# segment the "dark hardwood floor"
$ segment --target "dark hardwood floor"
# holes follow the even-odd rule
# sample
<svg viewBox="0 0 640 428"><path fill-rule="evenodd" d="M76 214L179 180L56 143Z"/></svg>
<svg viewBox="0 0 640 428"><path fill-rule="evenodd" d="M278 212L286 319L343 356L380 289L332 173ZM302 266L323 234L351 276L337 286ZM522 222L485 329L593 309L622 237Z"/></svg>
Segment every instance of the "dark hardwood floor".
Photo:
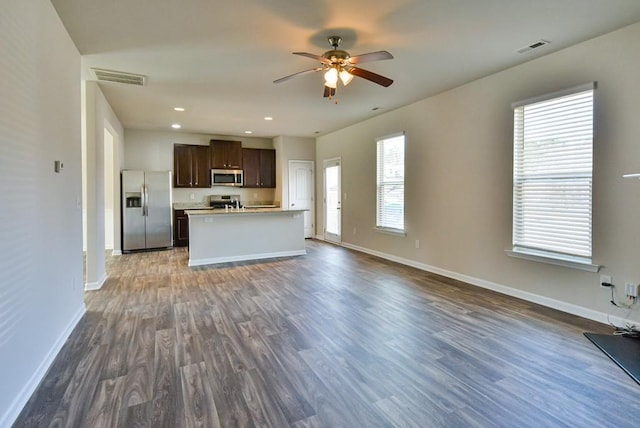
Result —
<svg viewBox="0 0 640 428"><path fill-rule="evenodd" d="M583 331L610 332L606 326L401 265L317 241L307 241L308 255L293 258L188 268L186 249L123 255L108 259L109 278L101 290L86 293L87 311L17 421L16 427L220 427L253 426L280 427L557 427L637 427L640 419L640 387L583 336Z"/></svg>

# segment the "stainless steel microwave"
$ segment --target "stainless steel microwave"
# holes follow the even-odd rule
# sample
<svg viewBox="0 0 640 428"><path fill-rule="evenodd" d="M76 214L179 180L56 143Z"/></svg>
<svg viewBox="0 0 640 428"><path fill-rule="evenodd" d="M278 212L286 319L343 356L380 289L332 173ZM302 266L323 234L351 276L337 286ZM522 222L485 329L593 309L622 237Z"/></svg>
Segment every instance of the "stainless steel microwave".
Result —
<svg viewBox="0 0 640 428"><path fill-rule="evenodd" d="M212 186L226 186L243 187L243 170L217 169L211 169L211 180Z"/></svg>

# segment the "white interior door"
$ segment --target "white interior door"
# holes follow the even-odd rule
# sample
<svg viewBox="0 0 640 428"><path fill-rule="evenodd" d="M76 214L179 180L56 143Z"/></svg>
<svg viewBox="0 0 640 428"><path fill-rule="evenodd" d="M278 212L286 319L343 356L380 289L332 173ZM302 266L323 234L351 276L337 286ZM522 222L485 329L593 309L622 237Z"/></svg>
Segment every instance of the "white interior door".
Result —
<svg viewBox="0 0 640 428"><path fill-rule="evenodd" d="M305 161L289 160L289 209L307 209L304 213L304 234L305 238L309 238L313 237L314 221L314 161Z"/></svg>
<svg viewBox="0 0 640 428"><path fill-rule="evenodd" d="M340 159L324 160L324 201L325 213L324 218L325 222L324 239L332 242L341 243L341 163Z"/></svg>

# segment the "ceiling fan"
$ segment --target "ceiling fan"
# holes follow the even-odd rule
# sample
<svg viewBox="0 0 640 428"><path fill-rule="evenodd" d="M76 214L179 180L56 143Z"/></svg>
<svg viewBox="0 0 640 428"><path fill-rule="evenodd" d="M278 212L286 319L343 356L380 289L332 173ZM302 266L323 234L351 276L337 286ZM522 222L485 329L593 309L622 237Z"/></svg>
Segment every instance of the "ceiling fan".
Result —
<svg viewBox="0 0 640 428"><path fill-rule="evenodd" d="M348 52L338 49L342 41L341 37L337 36L330 36L328 41L332 48L320 56L311 53L303 52L293 52L293 54L306 57L320 61L321 66L292 74L281 78L274 81L274 83L280 83L299 76L310 73L320 71L324 71L325 82L323 96L331 99L336 93L338 79L340 79L345 86L349 84L355 75L385 87L391 86L393 80L372 72L355 66L362 63L382 60L393 59L393 57L388 51L380 51L372 52L355 56L351 56Z"/></svg>

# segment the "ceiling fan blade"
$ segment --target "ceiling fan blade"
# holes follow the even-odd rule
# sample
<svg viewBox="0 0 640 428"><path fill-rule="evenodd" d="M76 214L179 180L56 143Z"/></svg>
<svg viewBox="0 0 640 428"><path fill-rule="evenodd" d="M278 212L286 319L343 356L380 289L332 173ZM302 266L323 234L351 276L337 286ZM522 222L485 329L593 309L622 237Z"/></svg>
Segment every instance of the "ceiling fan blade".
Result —
<svg viewBox="0 0 640 428"><path fill-rule="evenodd" d="M382 86L386 87L390 86L393 82L393 80L370 71L359 68L353 67L347 70L352 74L378 84Z"/></svg>
<svg viewBox="0 0 640 428"><path fill-rule="evenodd" d="M293 54L302 56L317 60L324 64L331 64L331 60L315 54L304 52L293 52Z"/></svg>
<svg viewBox="0 0 640 428"><path fill-rule="evenodd" d="M331 88L325 85L324 88L323 97L330 97L334 96L336 92L336 88Z"/></svg>
<svg viewBox="0 0 640 428"><path fill-rule="evenodd" d="M273 83L280 83L305 74L322 70L322 67L317 67L319 68L315 68L299 72L283 77L273 81Z"/></svg>
<svg viewBox="0 0 640 428"><path fill-rule="evenodd" d="M355 56L349 58L348 62L352 64L357 64L367 62L384 60L393 59L393 55L386 51L377 51L375 52L367 53Z"/></svg>

